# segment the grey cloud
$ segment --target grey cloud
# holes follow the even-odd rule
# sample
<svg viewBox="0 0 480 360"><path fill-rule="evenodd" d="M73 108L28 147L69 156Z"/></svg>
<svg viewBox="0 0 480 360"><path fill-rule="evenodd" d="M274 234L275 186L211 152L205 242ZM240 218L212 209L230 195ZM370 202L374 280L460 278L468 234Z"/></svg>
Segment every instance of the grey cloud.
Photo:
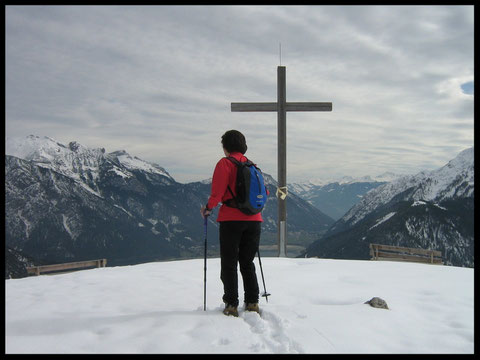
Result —
<svg viewBox="0 0 480 360"><path fill-rule="evenodd" d="M287 66L287 100L292 101L333 101L332 113L287 114L289 178L315 178L328 172L363 176L370 171L415 172L425 165L439 166L473 143L473 96L462 93L461 85L473 79L473 6L12 6L6 6L6 136L37 134L113 150L124 149L135 155L161 164L178 180L198 180L211 177L212 164L220 155L219 138L226 129L236 128L248 134L249 154L260 160L272 175L276 176L276 113L230 113L230 102L276 101L276 67L279 63L278 44L282 42L282 64ZM194 146L199 146L196 162L186 155ZM343 160L342 167L334 166Z"/></svg>

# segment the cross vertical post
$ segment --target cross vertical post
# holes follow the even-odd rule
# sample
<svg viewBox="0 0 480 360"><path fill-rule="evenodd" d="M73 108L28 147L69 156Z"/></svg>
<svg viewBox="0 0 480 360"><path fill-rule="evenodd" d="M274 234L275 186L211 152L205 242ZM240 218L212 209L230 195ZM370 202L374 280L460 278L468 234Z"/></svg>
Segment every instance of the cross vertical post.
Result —
<svg viewBox="0 0 480 360"><path fill-rule="evenodd" d="M276 194L278 202L278 257L287 257L287 219L286 202L288 193L287 189L286 172L286 111L332 111L332 102L286 102L286 66L277 66L277 102L239 103L231 103L231 112L252 112L256 111L267 112L277 112L277 142L278 150L277 177L278 185Z"/></svg>
<svg viewBox="0 0 480 360"><path fill-rule="evenodd" d="M286 192L287 183L286 182L286 70L284 66L278 66L277 71L277 126L278 158L277 175L278 187L280 191ZM278 257L286 257L287 253L286 248L286 236L287 232L286 225L286 196L279 196L278 200Z"/></svg>

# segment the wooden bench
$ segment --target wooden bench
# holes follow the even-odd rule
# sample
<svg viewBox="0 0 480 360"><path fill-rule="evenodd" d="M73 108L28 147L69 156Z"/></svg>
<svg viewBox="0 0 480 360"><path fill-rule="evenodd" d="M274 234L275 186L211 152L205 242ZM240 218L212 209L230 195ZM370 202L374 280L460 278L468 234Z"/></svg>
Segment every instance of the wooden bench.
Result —
<svg viewBox="0 0 480 360"><path fill-rule="evenodd" d="M415 248L411 248L377 244L370 244L370 252L371 260L379 260L400 261L419 262L424 263L439 264L443 265L442 256L440 251Z"/></svg>
<svg viewBox="0 0 480 360"><path fill-rule="evenodd" d="M41 273L56 272L62 272L66 271L83 269L93 267L105 267L108 259L98 259L96 260L84 261L67 263L47 265L37 266L31 267L27 267L27 273L30 275L40 275Z"/></svg>

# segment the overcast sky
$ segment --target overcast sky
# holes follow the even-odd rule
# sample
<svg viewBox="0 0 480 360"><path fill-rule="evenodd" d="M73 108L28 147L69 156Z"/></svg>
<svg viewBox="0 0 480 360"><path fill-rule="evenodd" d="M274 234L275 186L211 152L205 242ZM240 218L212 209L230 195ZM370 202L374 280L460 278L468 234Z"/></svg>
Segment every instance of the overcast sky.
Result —
<svg viewBox="0 0 480 360"><path fill-rule="evenodd" d="M277 113L239 113L230 111L230 102L274 102L277 98L277 65L286 66L287 101L333 102L333 112L287 112L287 182L348 176L378 175L385 172L411 174L440 167L466 148L473 146L474 8L470 6L6 6L6 137L34 135L51 137L64 144L75 141L89 147L104 147L107 152L125 150L132 155L161 165L179 182L197 181L211 177L215 164L223 155L220 142L221 135L231 128L245 133L249 149L246 154L266 172L277 178Z"/></svg>

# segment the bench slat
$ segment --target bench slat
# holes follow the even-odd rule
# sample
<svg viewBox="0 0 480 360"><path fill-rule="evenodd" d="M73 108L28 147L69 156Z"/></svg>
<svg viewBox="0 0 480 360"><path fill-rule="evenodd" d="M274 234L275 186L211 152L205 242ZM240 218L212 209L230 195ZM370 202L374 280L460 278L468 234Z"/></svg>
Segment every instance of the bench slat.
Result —
<svg viewBox="0 0 480 360"><path fill-rule="evenodd" d="M431 262L431 257L427 257L412 255L400 254L384 252L378 252L378 258L389 259L397 259L409 261L430 262ZM440 261L442 260L434 256L433 261Z"/></svg>
<svg viewBox="0 0 480 360"><path fill-rule="evenodd" d="M370 247L379 248L377 249L382 250L401 251L406 252L412 254L420 254L429 255L433 252L434 256L442 257L441 256L441 251L415 248L399 247L390 245L376 244L370 244Z"/></svg>
<svg viewBox="0 0 480 360"><path fill-rule="evenodd" d="M379 261L390 261L409 262L414 262L421 263L436 264L443 265L443 261L442 261L438 259L434 259L433 263L430 261L426 259L407 259L409 260L402 258L390 258L380 257L374 260Z"/></svg>
<svg viewBox="0 0 480 360"><path fill-rule="evenodd" d="M380 260L403 261L419 262L428 263L439 264L443 264L443 263L440 251L400 247L390 245L374 244L369 244L371 260Z"/></svg>
<svg viewBox="0 0 480 360"><path fill-rule="evenodd" d="M86 268L91 267L106 267L107 259L96 259L98 260L93 260L76 262L57 264L37 266L31 267L27 267L27 274L37 274L55 271L69 270Z"/></svg>

